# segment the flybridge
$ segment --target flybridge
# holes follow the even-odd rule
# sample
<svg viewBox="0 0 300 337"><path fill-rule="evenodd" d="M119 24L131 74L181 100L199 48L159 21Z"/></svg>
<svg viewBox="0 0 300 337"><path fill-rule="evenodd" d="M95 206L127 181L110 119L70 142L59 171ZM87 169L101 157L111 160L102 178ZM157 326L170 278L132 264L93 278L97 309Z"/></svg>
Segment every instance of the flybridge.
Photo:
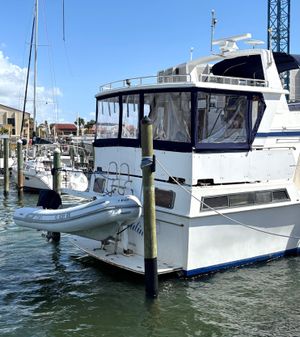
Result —
<svg viewBox="0 0 300 337"><path fill-rule="evenodd" d="M300 68L300 55L289 55L285 53L273 52L262 49L257 49L239 50L237 46L237 41L246 40L246 43L257 45L257 40L249 40L252 34L244 34L217 40L212 43L220 47L221 54L215 54L174 66L164 70L159 71L157 75L151 76L134 77L116 81L105 84L100 87L100 94L105 92L106 95L110 90L127 89L161 85L171 85L175 83L185 85L194 84L198 82L205 83L215 83L232 85L267 87L270 85L266 75L267 69L274 61L276 66L275 70L279 73L289 70Z"/></svg>

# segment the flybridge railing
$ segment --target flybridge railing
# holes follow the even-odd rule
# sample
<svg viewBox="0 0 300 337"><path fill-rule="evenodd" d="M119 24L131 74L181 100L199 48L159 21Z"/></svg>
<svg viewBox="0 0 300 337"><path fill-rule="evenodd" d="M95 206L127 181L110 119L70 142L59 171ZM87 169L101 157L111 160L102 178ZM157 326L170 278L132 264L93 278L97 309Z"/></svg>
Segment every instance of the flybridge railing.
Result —
<svg viewBox="0 0 300 337"><path fill-rule="evenodd" d="M189 83L193 82L190 74L185 74L183 75L162 75L152 76L138 77L121 80L116 81L108 83L104 85L100 86L100 92L111 90L144 86L161 84L184 83ZM242 78L219 76L207 74L200 74L198 78L199 82L214 83L233 85L249 86L266 87L268 86L268 82L264 80Z"/></svg>
<svg viewBox="0 0 300 337"><path fill-rule="evenodd" d="M241 78L233 77L220 76L207 74L200 74L199 77L199 81L202 82L216 83L232 85L250 86L267 87L268 85L268 81L256 79Z"/></svg>
<svg viewBox="0 0 300 337"><path fill-rule="evenodd" d="M130 78L129 79L121 80L105 84L106 85L100 86L100 91L102 92L108 90L118 89L123 88L137 87L142 86L162 84L168 83L172 83L183 82L181 83L191 82L191 76L190 74L187 74L183 75L162 75L150 76Z"/></svg>

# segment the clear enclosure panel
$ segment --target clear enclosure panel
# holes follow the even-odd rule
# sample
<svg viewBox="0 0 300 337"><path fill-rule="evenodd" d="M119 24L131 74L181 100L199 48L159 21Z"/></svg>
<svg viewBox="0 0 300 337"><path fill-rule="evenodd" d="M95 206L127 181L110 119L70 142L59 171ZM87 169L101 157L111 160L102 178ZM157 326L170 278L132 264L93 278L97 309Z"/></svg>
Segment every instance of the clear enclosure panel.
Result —
<svg viewBox="0 0 300 337"><path fill-rule="evenodd" d="M198 139L198 143L244 143L247 141L246 122L248 111L248 103L247 96L232 94L233 95L223 94L214 94L199 92L197 99Z"/></svg>
<svg viewBox="0 0 300 337"><path fill-rule="evenodd" d="M252 116L252 126L253 128L256 124L259 118L262 114L265 108L265 104L263 100L260 96L254 95L252 98L252 110L251 108Z"/></svg>
<svg viewBox="0 0 300 337"><path fill-rule="evenodd" d="M187 92L162 92L160 93L149 93L144 95L144 115L149 117L153 123L153 138L156 140L161 140L179 142L191 142L191 93Z"/></svg>
<svg viewBox="0 0 300 337"><path fill-rule="evenodd" d="M97 138L99 139L114 138L118 138L119 128L119 117L120 113L119 104L119 98L117 95L116 97L112 97L101 100L98 101L98 107L97 130Z"/></svg>
<svg viewBox="0 0 300 337"><path fill-rule="evenodd" d="M137 95L126 95L122 96L122 104L123 109L122 122L122 130L121 134L122 138L137 139L139 134L139 95L135 94Z"/></svg>

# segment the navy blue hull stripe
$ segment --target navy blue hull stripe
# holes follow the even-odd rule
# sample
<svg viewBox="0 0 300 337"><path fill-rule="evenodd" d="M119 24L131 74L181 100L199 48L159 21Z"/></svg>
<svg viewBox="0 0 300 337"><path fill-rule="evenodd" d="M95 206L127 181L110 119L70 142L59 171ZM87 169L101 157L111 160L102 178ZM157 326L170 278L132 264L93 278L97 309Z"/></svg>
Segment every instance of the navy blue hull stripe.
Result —
<svg viewBox="0 0 300 337"><path fill-rule="evenodd" d="M274 253L255 257L252 258L239 260L227 263L215 265L213 266L201 268L190 270L185 270L184 273L185 276L190 277L202 274L206 274L219 271L230 268L243 266L244 265L252 264L258 262L266 261L286 256L295 255L296 255L300 254L300 248L296 248L288 250Z"/></svg>
<svg viewBox="0 0 300 337"><path fill-rule="evenodd" d="M295 137L300 136L300 131L289 132L285 132L279 131L280 132L274 132L262 133L258 133L257 132L256 137Z"/></svg>

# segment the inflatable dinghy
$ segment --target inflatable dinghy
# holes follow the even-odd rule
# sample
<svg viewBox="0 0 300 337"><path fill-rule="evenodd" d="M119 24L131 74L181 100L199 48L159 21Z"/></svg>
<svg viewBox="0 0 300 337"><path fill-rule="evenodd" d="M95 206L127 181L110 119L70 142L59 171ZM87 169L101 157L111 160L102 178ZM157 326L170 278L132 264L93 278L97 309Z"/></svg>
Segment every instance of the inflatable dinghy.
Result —
<svg viewBox="0 0 300 337"><path fill-rule="evenodd" d="M43 209L40 207L24 207L16 210L13 217L16 224L20 226L52 232L58 232L74 234L98 240L102 240L111 235L115 235L119 227L132 224L138 220L141 215L141 203L135 196L131 195L125 196L104 196L98 197L87 203L72 207L59 209Z"/></svg>

